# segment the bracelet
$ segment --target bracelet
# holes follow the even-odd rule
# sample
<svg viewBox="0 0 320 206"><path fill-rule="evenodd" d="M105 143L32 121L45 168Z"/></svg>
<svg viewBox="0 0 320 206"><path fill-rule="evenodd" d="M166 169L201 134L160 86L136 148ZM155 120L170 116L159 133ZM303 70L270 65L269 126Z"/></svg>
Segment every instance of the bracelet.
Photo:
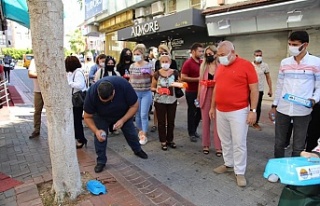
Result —
<svg viewBox="0 0 320 206"><path fill-rule="evenodd" d="M271 108L277 108L277 105L274 105L272 104Z"/></svg>

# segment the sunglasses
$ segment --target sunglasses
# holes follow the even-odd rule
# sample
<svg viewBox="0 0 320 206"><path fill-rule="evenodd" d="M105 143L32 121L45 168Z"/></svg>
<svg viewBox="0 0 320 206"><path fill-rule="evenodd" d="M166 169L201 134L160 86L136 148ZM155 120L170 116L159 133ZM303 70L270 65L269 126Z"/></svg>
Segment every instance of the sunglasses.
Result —
<svg viewBox="0 0 320 206"><path fill-rule="evenodd" d="M163 52L159 54L162 56L163 55L169 55L169 53L165 52Z"/></svg>

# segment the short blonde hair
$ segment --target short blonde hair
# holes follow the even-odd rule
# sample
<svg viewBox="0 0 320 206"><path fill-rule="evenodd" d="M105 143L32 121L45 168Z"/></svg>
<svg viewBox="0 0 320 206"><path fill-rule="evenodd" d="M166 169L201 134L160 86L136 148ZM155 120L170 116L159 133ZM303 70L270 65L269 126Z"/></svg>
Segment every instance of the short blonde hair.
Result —
<svg viewBox="0 0 320 206"><path fill-rule="evenodd" d="M167 45L165 44L160 44L158 48L159 51L160 49L164 50L169 53L171 52Z"/></svg>
<svg viewBox="0 0 320 206"><path fill-rule="evenodd" d="M137 44L132 51L132 52L137 51L138 51L143 55L145 55L146 49L145 45L143 44Z"/></svg>
<svg viewBox="0 0 320 206"><path fill-rule="evenodd" d="M166 57L167 58L168 58L171 63L171 55L170 54L168 55L160 55L159 57L159 61L161 61L161 59Z"/></svg>

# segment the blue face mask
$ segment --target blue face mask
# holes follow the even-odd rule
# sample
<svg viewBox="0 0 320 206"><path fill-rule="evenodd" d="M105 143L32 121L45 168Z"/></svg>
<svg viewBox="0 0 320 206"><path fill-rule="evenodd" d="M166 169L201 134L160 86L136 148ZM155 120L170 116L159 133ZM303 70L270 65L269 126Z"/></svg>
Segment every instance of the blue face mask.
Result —
<svg viewBox="0 0 320 206"><path fill-rule="evenodd" d="M142 60L142 59L141 55L134 55L133 57L133 61L136 62L138 62Z"/></svg>

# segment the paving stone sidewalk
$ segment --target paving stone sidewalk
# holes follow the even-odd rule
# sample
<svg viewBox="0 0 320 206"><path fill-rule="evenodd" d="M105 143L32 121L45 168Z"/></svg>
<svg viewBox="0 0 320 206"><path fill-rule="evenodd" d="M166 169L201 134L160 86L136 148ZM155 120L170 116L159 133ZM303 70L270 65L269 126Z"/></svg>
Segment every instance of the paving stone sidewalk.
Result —
<svg viewBox="0 0 320 206"><path fill-rule="evenodd" d="M176 120L175 141L179 147L175 150L162 151L158 139L157 133L148 133L149 143L143 147L149 156L149 160L143 160L136 157L131 151L122 135L113 136L108 139L108 161L107 166L103 173L96 175L93 171L96 157L94 151L92 133L85 127L85 135L89 139L88 147L77 151L81 171L88 171L92 176L107 181L108 194L88 199L80 205L168 205L227 206L237 205L242 206L273 206L277 204L283 185L269 183L262 176L267 159L272 158L273 150L273 125L267 118L266 114L271 102L265 102L263 106L263 114L261 120L262 132L250 128L248 135L248 163L246 176L248 180L248 186L244 188L236 187L234 174L223 175L217 175L212 172L213 168L223 163L223 159L215 156L213 148L208 155L202 154L201 139L196 143L191 143L187 136L186 123L186 104L183 97L179 102ZM41 130L41 138L29 140L28 136L32 131L32 100L27 95L23 97L30 100L28 104L14 107L10 114L2 115L5 110L0 110L0 171L26 183L0 194L0 205L42 205L39 201L39 195L37 195L36 184L51 180L51 166L47 142L47 133L45 113L43 115L43 122ZM26 90L17 78L15 84L24 94ZM197 130L201 133L201 129Z"/></svg>

